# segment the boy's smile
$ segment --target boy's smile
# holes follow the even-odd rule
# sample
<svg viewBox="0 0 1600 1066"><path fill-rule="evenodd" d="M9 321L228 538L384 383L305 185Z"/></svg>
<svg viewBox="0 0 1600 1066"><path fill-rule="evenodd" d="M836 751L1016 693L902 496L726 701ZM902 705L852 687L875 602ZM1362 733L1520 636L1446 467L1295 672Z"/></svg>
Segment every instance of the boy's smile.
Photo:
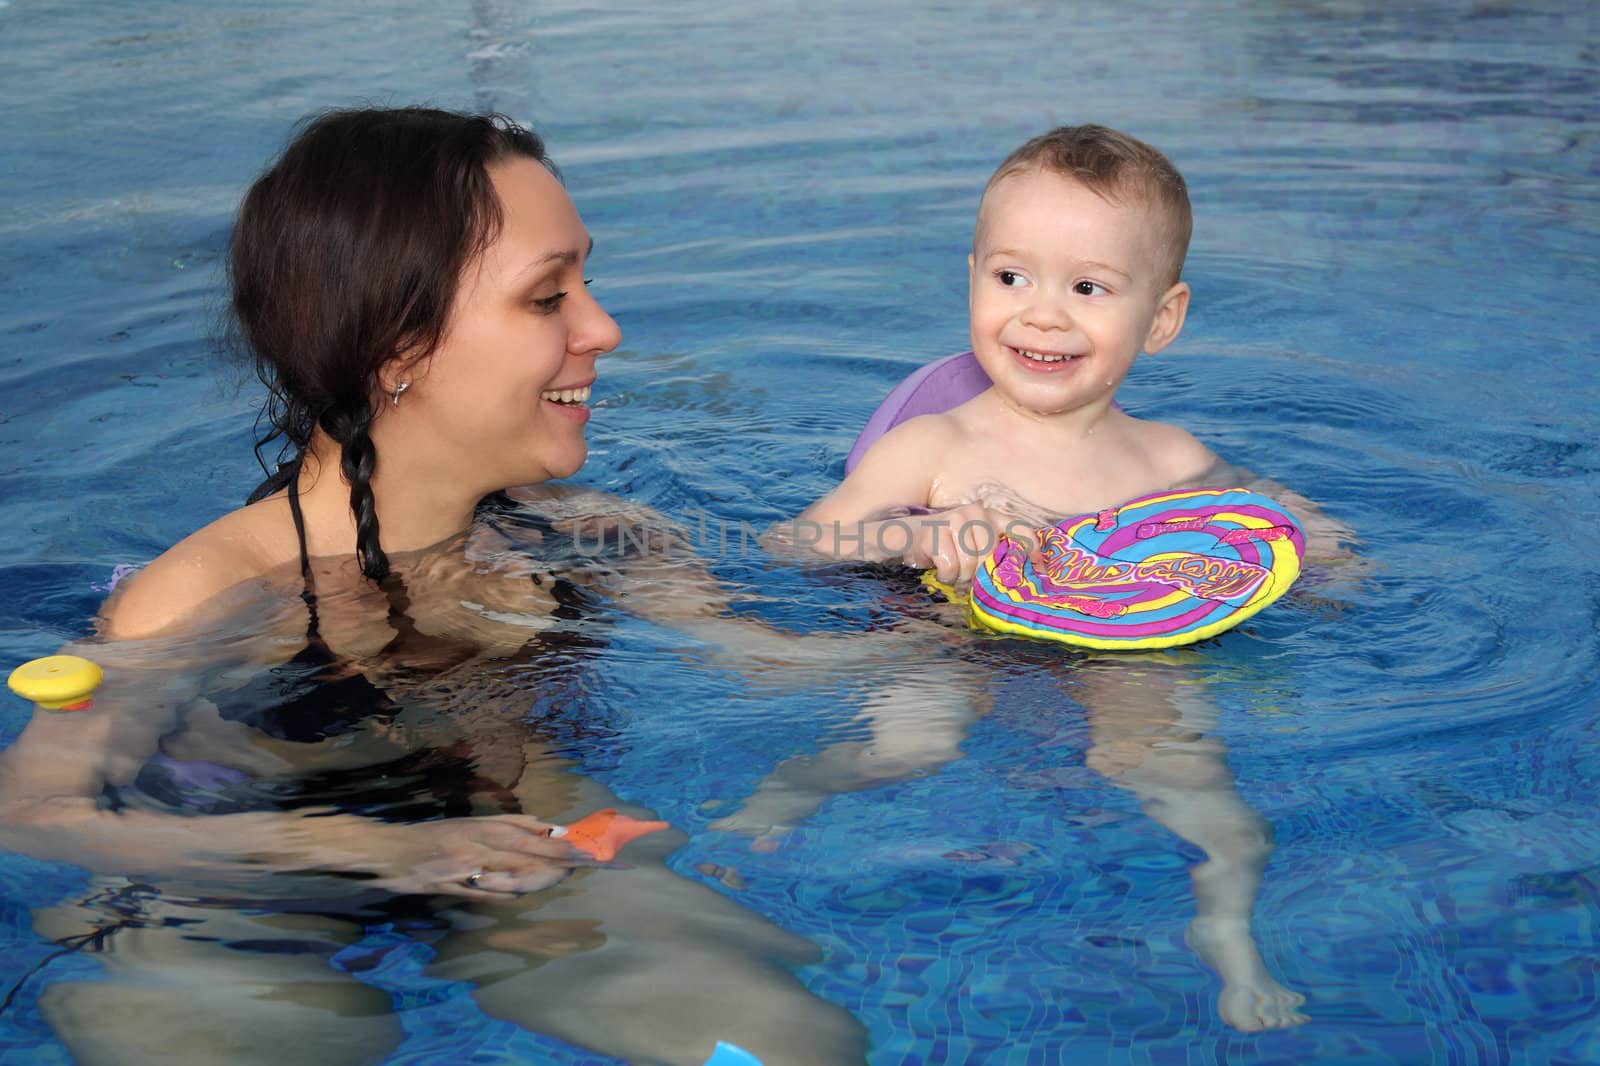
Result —
<svg viewBox="0 0 1600 1066"><path fill-rule="evenodd" d="M1156 352L1177 334L1187 304L1188 286L1166 283L1161 212L1133 198L1115 205L1071 178L1037 168L1006 176L991 187L980 209L974 252L969 261L971 337L975 354L1008 405L1036 415L1055 415L1086 408L1104 410L1140 350Z"/></svg>

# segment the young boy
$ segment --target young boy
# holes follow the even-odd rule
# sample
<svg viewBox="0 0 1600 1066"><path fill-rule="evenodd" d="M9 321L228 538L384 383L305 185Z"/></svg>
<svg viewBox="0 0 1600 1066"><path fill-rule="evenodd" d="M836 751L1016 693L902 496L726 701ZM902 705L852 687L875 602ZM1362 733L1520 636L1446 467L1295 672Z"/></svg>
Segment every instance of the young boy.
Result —
<svg viewBox="0 0 1600 1066"><path fill-rule="evenodd" d="M1202 477L1218 459L1181 427L1133 418L1113 404L1113 396L1140 350L1153 355L1171 343L1183 325L1191 291L1179 278L1193 224L1185 184L1175 167L1155 148L1101 125L1061 127L1025 143L1000 164L982 194L969 266L971 346L993 387L949 412L912 418L877 441L841 485L798 517L795 540L825 554L935 568L941 581L966 582L1001 532L1027 535L1050 519L1095 511ZM883 518L931 509L936 515Z"/></svg>
<svg viewBox="0 0 1600 1066"><path fill-rule="evenodd" d="M1023 145L1001 163L982 194L969 266L971 343L992 387L948 412L912 418L879 438L839 487L803 512L793 525L793 542L834 556L932 566L947 585L966 584L1001 532L1029 539L1036 528L1061 517L1094 512L1185 483L1239 483L1207 448L1180 427L1129 417L1112 399L1138 353L1164 350L1183 326L1191 291L1179 278L1193 224L1184 180L1161 152L1102 126L1060 127ZM1237 794L1221 743L1208 735L1216 714L1177 664L1144 662L1135 674L1106 667L1074 669L1063 683L1087 712L1093 742L1086 763L1136 793L1150 816L1207 853L1193 874L1197 910L1187 938L1223 979L1218 1011L1228 1024L1249 1031L1300 1024L1304 997L1276 982L1249 933L1251 910L1270 849L1270 828ZM802 817L831 791L866 787L958 758L968 715L983 702L984 680L955 663L937 685L879 686L867 704L871 740L838 744L782 763L742 808L713 826L756 832ZM1321 515L1296 495L1296 514Z"/></svg>

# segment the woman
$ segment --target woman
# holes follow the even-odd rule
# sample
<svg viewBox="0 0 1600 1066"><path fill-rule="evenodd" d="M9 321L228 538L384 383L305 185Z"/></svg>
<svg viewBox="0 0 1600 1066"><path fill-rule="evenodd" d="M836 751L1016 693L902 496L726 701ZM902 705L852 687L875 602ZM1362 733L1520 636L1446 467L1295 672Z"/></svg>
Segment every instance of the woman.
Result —
<svg viewBox="0 0 1600 1066"><path fill-rule="evenodd" d="M581 858L527 811L565 819L616 800L567 768L521 718L529 699L564 684L596 641L596 595L547 569L560 535L554 524L479 505L504 490L570 475L582 467L594 360L620 342L617 327L589 294L583 270L592 242L534 135L499 118L401 108L328 113L310 122L243 201L229 259L235 324L271 394L269 440L282 436L294 454L264 497L186 537L122 587L103 610L103 642L85 653L107 665L108 679L89 714L38 713L0 761L0 846L138 881L103 881L90 899L38 916L38 929L68 946L107 946L101 981L51 983L40 999L44 1013L80 1061L279 1061L283 1034L296 1033L296 1059L335 1062L380 1060L400 1036L387 996L329 963L380 921L430 943L434 975L471 981L483 1011L626 1058L702 1062L719 1037L785 1062L860 1060L861 1029L846 1013L809 996L788 972L808 947L666 869L661 859L682 837L661 833L629 845L631 868L578 871ZM631 604L708 606L681 590L640 593Z"/></svg>

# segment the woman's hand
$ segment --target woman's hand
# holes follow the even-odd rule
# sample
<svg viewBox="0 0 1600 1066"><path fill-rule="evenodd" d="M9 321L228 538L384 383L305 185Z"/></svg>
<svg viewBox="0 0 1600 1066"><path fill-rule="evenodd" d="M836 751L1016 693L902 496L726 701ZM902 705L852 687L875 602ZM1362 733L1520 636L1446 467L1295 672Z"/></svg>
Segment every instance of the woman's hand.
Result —
<svg viewBox="0 0 1600 1066"><path fill-rule="evenodd" d="M394 892L440 894L483 900L538 891L558 883L576 866L593 864L593 859L551 833L555 826L523 815L499 815L373 826L369 839L370 853L351 857L345 865L370 868L378 875L377 884Z"/></svg>
<svg viewBox="0 0 1600 1066"><path fill-rule="evenodd" d="M321 895L355 883L399 893L440 894L485 901L540 890L561 881L572 868L595 863L591 857L551 833L555 826L523 815L502 815L395 824L316 808L293 813L257 812L191 818L141 810L110 811L80 797L0 798L0 847L75 865L97 872L203 884L214 890L246 891L266 897L287 892ZM313 888L313 882L331 878L330 883Z"/></svg>

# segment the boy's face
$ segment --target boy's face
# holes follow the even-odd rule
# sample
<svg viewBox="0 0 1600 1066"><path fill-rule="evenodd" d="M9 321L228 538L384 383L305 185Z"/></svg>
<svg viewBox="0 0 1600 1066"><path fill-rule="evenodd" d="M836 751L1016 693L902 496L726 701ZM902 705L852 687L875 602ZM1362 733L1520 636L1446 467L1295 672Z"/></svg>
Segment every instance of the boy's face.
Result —
<svg viewBox="0 0 1600 1066"><path fill-rule="evenodd" d="M1169 343L1181 327L1189 296L1186 284L1168 284L1162 220L1157 211L1134 199L1114 205L1074 180L1038 168L1006 176L990 189L981 206L969 276L971 338L974 351L1002 397L1016 407L1038 415L1059 414L1109 400L1141 349L1153 353Z"/></svg>

